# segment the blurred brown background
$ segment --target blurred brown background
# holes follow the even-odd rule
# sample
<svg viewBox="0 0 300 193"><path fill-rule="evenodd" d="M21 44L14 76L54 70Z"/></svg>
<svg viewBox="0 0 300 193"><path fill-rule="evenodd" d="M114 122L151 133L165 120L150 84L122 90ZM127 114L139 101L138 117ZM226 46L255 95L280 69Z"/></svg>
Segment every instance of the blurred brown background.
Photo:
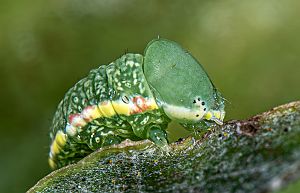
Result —
<svg viewBox="0 0 300 193"><path fill-rule="evenodd" d="M95 68L101 64L106 64L116 59L127 51L142 53L147 43L158 36L174 40L187 49L201 62L215 84L230 103L227 106L227 119L243 119L277 105L300 99L299 83L300 79L300 19L300 0L263 0L241 1L235 0L213 1L185 1L107 0L88 0L16 1L0 0L0 115L0 192L24 192L50 171L47 164L48 144L49 144L48 133L50 122L57 105L67 90L77 81L88 73L90 69ZM181 133L172 133L174 140Z"/></svg>

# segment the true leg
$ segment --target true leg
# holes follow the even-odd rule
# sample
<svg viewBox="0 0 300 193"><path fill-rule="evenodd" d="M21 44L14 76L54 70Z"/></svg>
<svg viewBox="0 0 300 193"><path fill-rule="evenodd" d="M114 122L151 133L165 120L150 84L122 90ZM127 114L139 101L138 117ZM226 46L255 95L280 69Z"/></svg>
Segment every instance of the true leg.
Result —
<svg viewBox="0 0 300 193"><path fill-rule="evenodd" d="M168 143L166 131L162 129L158 126L151 126L148 131L148 138L152 141L159 147L166 151L168 151L169 147L168 148Z"/></svg>

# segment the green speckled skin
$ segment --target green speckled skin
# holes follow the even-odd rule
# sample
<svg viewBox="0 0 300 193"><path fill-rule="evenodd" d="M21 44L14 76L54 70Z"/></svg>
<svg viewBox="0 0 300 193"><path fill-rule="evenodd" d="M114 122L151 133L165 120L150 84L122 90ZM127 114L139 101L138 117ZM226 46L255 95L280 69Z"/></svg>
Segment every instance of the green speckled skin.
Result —
<svg viewBox="0 0 300 193"><path fill-rule="evenodd" d="M189 54L180 47L177 43L162 39L157 39L149 43L145 51L145 57L139 54L126 54L108 65L103 65L96 69L90 71L87 77L83 78L70 89L59 104L53 120L50 136L52 141L49 156L49 163L52 168L58 168L77 161L98 148L113 144L118 144L127 139L136 140L149 139L164 150L168 151L168 145L166 129L171 119L178 121L182 124L197 125L214 120L222 121L224 117L224 103L222 98L199 63Z"/></svg>
<svg viewBox="0 0 300 193"><path fill-rule="evenodd" d="M57 168L75 162L96 149L101 147L113 144L117 144L125 139L138 140L149 138L151 128L155 125L160 131L166 139L165 129L170 120L164 115L161 109L148 110L140 113L135 113L131 115L116 114L109 117L100 117L89 122L85 125L77 128L76 134L73 136L67 134L66 125L70 123L69 116L80 113L88 106L97 105L104 101L122 101L124 95L130 101L136 96L141 96L145 98L153 98L152 93L144 77L142 69L143 56L136 54L126 54L112 63L106 66L104 65L91 71L88 76L84 78L77 83L66 94L64 98L59 105L53 120L51 136L52 142L55 141L55 136L58 131L63 131L67 137L66 144L60 147L61 150L58 154L50 151L50 157L55 163Z"/></svg>
<svg viewBox="0 0 300 193"><path fill-rule="evenodd" d="M110 100L115 101L122 100L122 97L126 96L130 102L136 94L145 98L154 98L152 93L146 80L144 76L142 68L143 62L143 56L138 54L127 54L122 57L114 63L107 66L107 71L109 86L112 90L109 95L111 96ZM130 124L133 129L134 137L138 137L141 139L149 138L147 136L147 127L152 124L166 124L170 121L164 117L161 110L153 110L151 111L147 111L140 113L136 113L129 116L119 114L118 117ZM145 122L143 121L146 116L149 119ZM129 61L129 65L123 65L128 63ZM130 63L131 60L135 63ZM125 137L130 138L130 135Z"/></svg>

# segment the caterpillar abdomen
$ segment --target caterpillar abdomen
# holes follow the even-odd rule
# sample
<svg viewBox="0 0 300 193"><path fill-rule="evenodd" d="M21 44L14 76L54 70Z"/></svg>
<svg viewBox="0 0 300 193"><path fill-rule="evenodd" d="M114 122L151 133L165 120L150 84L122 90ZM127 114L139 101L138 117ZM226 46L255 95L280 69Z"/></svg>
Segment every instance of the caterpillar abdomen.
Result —
<svg viewBox="0 0 300 193"><path fill-rule="evenodd" d="M59 167L77 161L76 157L80 158L88 154L97 148L112 144L117 144L126 139L136 140L144 138L145 133L134 133L133 127L143 130L144 126L152 122L159 122L164 123L165 120L161 119L159 111L153 112L151 118L146 112L154 110L158 108L151 91L144 77L142 68L143 56L136 54L127 54L109 65L103 65L98 68L91 71L88 76L84 78L77 83L67 92L64 98L59 105L53 120L52 131L51 135L52 141L49 162L52 168ZM158 116L153 115L158 114Z"/></svg>

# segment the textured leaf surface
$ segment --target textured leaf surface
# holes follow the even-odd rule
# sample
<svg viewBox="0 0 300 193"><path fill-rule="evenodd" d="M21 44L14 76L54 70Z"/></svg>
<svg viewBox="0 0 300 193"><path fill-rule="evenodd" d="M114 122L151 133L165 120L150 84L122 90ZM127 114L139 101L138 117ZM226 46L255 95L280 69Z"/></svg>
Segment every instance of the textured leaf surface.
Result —
<svg viewBox="0 0 300 193"><path fill-rule="evenodd" d="M101 149L88 156L76 164L65 167L50 174L37 183L29 192L121 192L125 191L132 192L270 192L281 188L300 177L300 102L295 102L272 109L268 112L255 116L248 120L238 121L231 121L220 127L213 128L199 139L188 138L182 141L172 144L170 154L163 153L148 140L137 142L126 141L122 144Z"/></svg>

